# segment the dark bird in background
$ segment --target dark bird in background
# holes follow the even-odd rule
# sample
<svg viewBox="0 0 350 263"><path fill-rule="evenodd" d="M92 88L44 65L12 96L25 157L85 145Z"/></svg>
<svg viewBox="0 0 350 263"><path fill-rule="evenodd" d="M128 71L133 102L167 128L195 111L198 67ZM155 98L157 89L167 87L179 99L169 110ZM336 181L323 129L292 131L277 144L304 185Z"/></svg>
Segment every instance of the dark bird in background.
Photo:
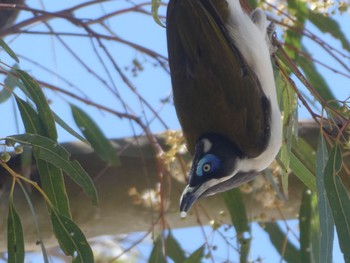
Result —
<svg viewBox="0 0 350 263"><path fill-rule="evenodd" d="M9 27L13 25L17 17L20 10L16 8L6 8L0 7L0 31ZM0 0L0 4L23 4L24 0Z"/></svg>
<svg viewBox="0 0 350 263"><path fill-rule="evenodd" d="M280 149L282 138L282 126L281 115L277 101L276 91L270 53L271 44L266 28L266 16L261 9L254 10L250 16L242 10L239 0L170 0L167 12L167 31L168 49L174 100L176 111L186 139L188 150L193 156L193 163L189 175L189 182L182 195L180 203L181 217L185 215L197 199L231 189L252 179L271 164Z"/></svg>

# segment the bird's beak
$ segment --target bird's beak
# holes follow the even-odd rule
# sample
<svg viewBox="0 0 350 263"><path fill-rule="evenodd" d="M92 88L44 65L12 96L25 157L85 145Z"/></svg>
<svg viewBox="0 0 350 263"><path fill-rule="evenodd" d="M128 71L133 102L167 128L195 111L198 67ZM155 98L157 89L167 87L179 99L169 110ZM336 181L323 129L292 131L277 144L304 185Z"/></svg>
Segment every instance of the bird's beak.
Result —
<svg viewBox="0 0 350 263"><path fill-rule="evenodd" d="M196 200L200 197L200 195L199 191L196 191L200 188L198 186L196 187L192 187L189 185L187 185L182 194L180 201L180 208L181 214L182 216L186 216L187 212L192 206Z"/></svg>

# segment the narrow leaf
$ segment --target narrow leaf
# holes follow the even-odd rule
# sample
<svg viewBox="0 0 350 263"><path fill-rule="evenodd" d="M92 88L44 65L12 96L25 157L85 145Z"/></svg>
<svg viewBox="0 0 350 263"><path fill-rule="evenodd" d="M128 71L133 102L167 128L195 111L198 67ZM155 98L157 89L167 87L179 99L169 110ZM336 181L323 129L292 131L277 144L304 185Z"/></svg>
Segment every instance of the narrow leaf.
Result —
<svg viewBox="0 0 350 263"><path fill-rule="evenodd" d="M77 263L94 262L93 253L83 233L79 228L72 220L65 216L60 214L54 208L51 214L51 218L54 231L56 237L64 253L73 257L73 261L71 262Z"/></svg>
<svg viewBox="0 0 350 263"><path fill-rule="evenodd" d="M97 202L97 193L93 183L90 177L84 169L80 165L76 160L72 161L70 159L70 153L60 145L53 141L45 137L39 135L31 134L24 134L20 135L15 135L5 138L25 145L29 145L34 146L39 150L36 154L39 159L44 160L52 164L58 168L66 172L69 177L82 187L86 194L91 197L94 204L98 203Z"/></svg>
<svg viewBox="0 0 350 263"><path fill-rule="evenodd" d="M159 8L161 4L161 0L152 0L152 16L155 22L160 26L165 28L164 24L160 21L158 13Z"/></svg>
<svg viewBox="0 0 350 263"><path fill-rule="evenodd" d="M290 167L293 172L307 187L313 191L317 190L316 189L316 180L314 175L304 164L294 153L295 152L292 152L290 157L291 157Z"/></svg>
<svg viewBox="0 0 350 263"><path fill-rule="evenodd" d="M250 228L245 206L242 195L239 188L236 188L223 193L224 200L227 207L229 211L233 225L235 228L238 240L240 244L240 262L247 262L247 260L249 253L251 240L250 235Z"/></svg>
<svg viewBox="0 0 350 263"><path fill-rule="evenodd" d="M9 204L8 216L7 221L7 231L8 253L8 262L11 263L19 263L24 262L24 257L25 253L24 246L23 231L21 222L13 203L12 197L10 197Z"/></svg>
<svg viewBox="0 0 350 263"><path fill-rule="evenodd" d="M148 261L150 263L167 263L166 258L164 254L164 246L163 241L161 236L159 235L156 240L155 242Z"/></svg>
<svg viewBox="0 0 350 263"><path fill-rule="evenodd" d="M309 16L308 17L311 22L320 30L324 33L328 33L332 35L335 39L337 39L342 43L342 47L348 51L349 53L350 51L350 44L346 37L346 35L342 32L341 28L337 22L335 20L328 16L324 15L320 13L310 12Z"/></svg>
<svg viewBox="0 0 350 263"><path fill-rule="evenodd" d="M200 247L189 256L184 262L185 263L201 263L204 256L204 250L205 248L203 244L201 247Z"/></svg>
<svg viewBox="0 0 350 263"><path fill-rule="evenodd" d="M264 225L263 229L267 232L272 243L278 252L283 258L286 262L291 263L299 263L301 262L300 258L300 254L298 250L288 239L286 235L281 229L278 225L277 223L264 223Z"/></svg>
<svg viewBox="0 0 350 263"><path fill-rule="evenodd" d="M323 260L324 263L331 263L333 260L333 251L334 229L334 222L332 212L327 196L325 188L324 177L325 176L324 171L327 161L328 157L328 153L326 144L324 139L322 135L321 135L318 143L316 157L317 157L316 170L317 180L316 178L317 188L318 206L318 210L320 225L320 234L322 238L319 239L320 245L320 253L318 257Z"/></svg>
<svg viewBox="0 0 350 263"><path fill-rule="evenodd" d="M336 100L335 96L322 75L319 73L313 61L303 56L299 56L298 64L301 68L305 74L306 78L311 84L322 98L328 102L330 102L330 105L336 108L339 108L339 104L335 102ZM312 56L308 51L305 46L302 46L302 51L307 54L311 57ZM299 73L295 75L299 76ZM302 79L299 80L303 81Z"/></svg>
<svg viewBox="0 0 350 263"><path fill-rule="evenodd" d="M166 252L167 256L171 258L175 263L182 263L185 261L186 257L185 258L185 253L178 242L173 236L171 231L169 231L169 233L165 242L166 246Z"/></svg>
<svg viewBox="0 0 350 263"><path fill-rule="evenodd" d="M7 75L4 81L4 86L0 92L0 103L2 103L9 99L12 95L14 89L17 85L16 84L16 79L13 74L12 74L9 72L7 72Z"/></svg>
<svg viewBox="0 0 350 263"><path fill-rule="evenodd" d="M18 63L19 63L19 60L17 56L13 50L7 45L5 41L0 38L0 45L8 55Z"/></svg>
<svg viewBox="0 0 350 263"><path fill-rule="evenodd" d="M113 146L93 120L82 110L75 106L71 105L72 114L77 125L85 137L90 143L92 147L103 161L104 161L111 165L116 165L116 166L120 165L120 161Z"/></svg>
<svg viewBox="0 0 350 263"><path fill-rule="evenodd" d="M58 124L69 133L81 141L89 145L91 144L83 137L72 128L62 119L54 112L53 111L54 118L56 123Z"/></svg>
<svg viewBox="0 0 350 263"><path fill-rule="evenodd" d="M306 263L310 262L311 263L311 254L312 250L311 241L311 234L312 228L311 230L312 208L312 192L308 189L307 189L303 191L300 209L299 214L300 239L300 252L301 262Z"/></svg>
<svg viewBox="0 0 350 263"><path fill-rule="evenodd" d="M349 251L350 243L350 201L349 196L345 187L342 182L338 173L340 171L342 163L342 157L340 149L337 144L332 150L329 156L325 169L325 176L324 180L326 192L332 211L335 224L338 236L340 247L344 257L345 262L350 262L350 249Z"/></svg>
<svg viewBox="0 0 350 263"><path fill-rule="evenodd" d="M53 114L48 104L45 96L42 90L31 76L26 72L19 69L15 70L21 80L34 103L37 109L39 115L45 128L46 134L40 134L46 136L55 141L57 141L57 133L54 119Z"/></svg>

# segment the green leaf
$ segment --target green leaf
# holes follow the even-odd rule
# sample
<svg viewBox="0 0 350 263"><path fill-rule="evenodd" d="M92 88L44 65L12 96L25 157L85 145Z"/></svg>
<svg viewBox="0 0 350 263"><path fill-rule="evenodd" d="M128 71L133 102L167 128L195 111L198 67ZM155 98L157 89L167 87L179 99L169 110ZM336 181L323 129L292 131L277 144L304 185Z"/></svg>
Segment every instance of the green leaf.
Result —
<svg viewBox="0 0 350 263"><path fill-rule="evenodd" d="M342 156L339 145L335 145L332 150L330 154L324 171L325 175L324 180L326 193L328 198L333 215L338 236L340 247L344 257L345 262L350 262L350 249L349 251L350 243L350 201L349 196L345 187L342 182L338 173L340 171L342 164Z"/></svg>
<svg viewBox="0 0 350 263"><path fill-rule="evenodd" d="M290 167L293 172L307 187L313 191L316 191L316 180L314 175L310 169L304 164L302 160L297 157L294 152L292 152L290 157Z"/></svg>
<svg viewBox="0 0 350 263"><path fill-rule="evenodd" d="M87 195L91 197L94 204L98 203L97 202L97 193L93 183L90 177L84 169L80 165L76 160L72 161L70 159L70 153L60 145L54 141L42 136L34 134L24 134L20 135L16 135L10 136L5 139L10 140L26 145L35 146L39 151L36 153L35 151L36 156L40 159L48 162L67 173L68 176L79 185L80 185Z"/></svg>
<svg viewBox="0 0 350 263"><path fill-rule="evenodd" d="M94 262L93 253L83 233L75 223L69 218L61 214L53 208L51 215L51 218L54 231L56 237L64 253L73 257L73 261L71 262L77 263Z"/></svg>
<svg viewBox="0 0 350 263"><path fill-rule="evenodd" d="M159 235L156 240L155 242L148 261L150 263L167 263L166 258L164 254L164 246L163 241L161 235Z"/></svg>
<svg viewBox="0 0 350 263"><path fill-rule="evenodd" d="M189 256L184 262L185 263L201 263L204 256L204 250L205 248L203 244L201 247L200 247Z"/></svg>
<svg viewBox="0 0 350 263"><path fill-rule="evenodd" d="M228 209L231 217L232 223L235 228L238 240L240 244L240 262L246 262L249 254L251 238L250 237L250 228L245 206L242 195L239 188L236 188L223 193L223 195L226 206Z"/></svg>
<svg viewBox="0 0 350 263"><path fill-rule="evenodd" d="M33 151L36 161L37 168L39 172L40 177L40 181L45 192L50 200L57 209L63 214L69 217L71 216L68 197L66 192L62 170L45 161L40 159L40 150L33 146ZM28 133L39 134L45 134L45 128L41 118L35 110L30 104L15 96L16 102L20 112L25 128Z"/></svg>
<svg viewBox="0 0 350 263"><path fill-rule="evenodd" d="M299 214L300 239L300 252L301 262L305 263L312 262L311 259L312 246L311 243L311 231L312 231L311 227L312 213L313 213L312 208L312 193L309 189L305 189L303 192L302 197Z"/></svg>
<svg viewBox="0 0 350 263"><path fill-rule="evenodd" d="M58 124L69 133L81 141L89 145L91 144L83 137L79 134L73 129L62 119L54 112L53 111L54 118L56 123Z"/></svg>
<svg viewBox="0 0 350 263"><path fill-rule="evenodd" d="M39 115L45 128L45 134L41 134L57 142L57 133L54 119L53 114L46 100L46 98L42 90L31 76L26 72L19 69L15 69L16 72L21 80L34 103L37 109Z"/></svg>
<svg viewBox="0 0 350 263"><path fill-rule="evenodd" d="M171 231L169 231L169 233L166 240L165 239L166 245L166 252L167 256L171 258L175 263L182 263L185 261L186 257L185 258L185 253L178 242L173 236Z"/></svg>
<svg viewBox="0 0 350 263"><path fill-rule="evenodd" d="M324 171L328 158L328 153L326 144L324 139L322 135L321 135L318 143L316 157L317 157L316 170L317 179L316 180L317 189L318 205L318 210L320 225L320 234L322 238L319 239L320 245L320 253L318 258L323 260L324 263L331 263L333 260L333 251L334 229L334 221L331 208L328 200L325 188L324 177L325 176Z"/></svg>
<svg viewBox="0 0 350 263"><path fill-rule="evenodd" d="M319 13L311 12L310 13L308 17L311 22L321 31L324 33L328 33L332 35L335 39L337 39L342 43L342 47L348 51L350 52L350 44L345 35L341 30L340 26L339 25L335 20L328 16Z"/></svg>
<svg viewBox="0 0 350 263"><path fill-rule="evenodd" d="M7 228L8 258L8 262L11 263L19 263L24 262L24 257L25 253L24 246L23 231L21 222L16 210L13 204L13 200L10 196L9 205L8 215L7 222Z"/></svg>
<svg viewBox="0 0 350 263"><path fill-rule="evenodd" d="M10 73L12 72L7 72L7 75L4 81L4 85L5 85L0 92L0 103L2 103L4 102L12 96L14 88L17 86L16 79L17 78Z"/></svg>
<svg viewBox="0 0 350 263"><path fill-rule="evenodd" d="M0 38L0 45L8 55L18 63L19 63L19 60L17 56L13 51L6 43L5 41Z"/></svg>
<svg viewBox="0 0 350 263"><path fill-rule="evenodd" d="M296 94L290 86L289 82L285 80L280 72L276 70L275 75L277 76L276 80L276 84L279 91L279 96L282 102L283 116L283 134L284 142L281 147L279 154L279 159L282 164L281 167L281 175L282 189L285 196L288 196L288 178L290 170L289 168L290 162L290 157L292 145L292 138L294 133L295 123L297 120L297 103Z"/></svg>
<svg viewBox="0 0 350 263"><path fill-rule="evenodd" d="M324 78L317 70L313 61L303 56L300 56L297 64L299 65L305 74L306 78L311 84L315 89L320 96L328 102L330 102L330 105L336 108L339 108L339 104L335 102L337 100L336 99L330 88ZM305 46L302 46L302 51L312 57L312 56L307 50ZM299 80L303 82L303 78ZM298 74L295 75L299 76Z"/></svg>
<svg viewBox="0 0 350 263"><path fill-rule="evenodd" d="M161 4L161 0L152 0L152 9L151 7L152 16L155 22L160 26L164 28L165 28L164 24L160 21L158 13L159 8Z"/></svg>
<svg viewBox="0 0 350 263"><path fill-rule="evenodd" d="M17 96L15 94L15 99L19 110L21 115L22 120L27 133L38 134L45 134L45 129L44 124L43 124L41 119L35 109L28 103Z"/></svg>
<svg viewBox="0 0 350 263"><path fill-rule="evenodd" d="M269 223L264 223L264 225L263 229L267 232L272 243L276 249L278 253L282 256L285 261L289 263L298 263L302 262L300 259L300 254L298 250L288 239L286 235L281 229L278 225L279 224L275 223L267 222Z"/></svg>
<svg viewBox="0 0 350 263"><path fill-rule="evenodd" d="M71 105L71 108L74 119L79 128L85 137L90 143L92 147L103 161L107 162L108 164L117 166L120 165L120 161L116 153L116 151L108 139L107 139L99 128L91 118L84 112L76 106Z"/></svg>

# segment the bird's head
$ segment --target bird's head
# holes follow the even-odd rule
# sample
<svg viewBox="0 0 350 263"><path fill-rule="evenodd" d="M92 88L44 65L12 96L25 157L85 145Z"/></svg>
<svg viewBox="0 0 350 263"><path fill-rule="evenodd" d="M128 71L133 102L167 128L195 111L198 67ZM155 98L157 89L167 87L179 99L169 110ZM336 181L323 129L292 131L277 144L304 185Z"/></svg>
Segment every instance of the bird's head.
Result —
<svg viewBox="0 0 350 263"><path fill-rule="evenodd" d="M182 212L182 216L185 216L187 212L195 202L197 199L225 191L252 179L257 173L253 171L245 172L240 171L240 162L244 157L243 153L228 139L222 135L214 133L210 133L204 135L197 141L192 166L189 175L189 182L182 194L180 202L180 211Z"/></svg>

